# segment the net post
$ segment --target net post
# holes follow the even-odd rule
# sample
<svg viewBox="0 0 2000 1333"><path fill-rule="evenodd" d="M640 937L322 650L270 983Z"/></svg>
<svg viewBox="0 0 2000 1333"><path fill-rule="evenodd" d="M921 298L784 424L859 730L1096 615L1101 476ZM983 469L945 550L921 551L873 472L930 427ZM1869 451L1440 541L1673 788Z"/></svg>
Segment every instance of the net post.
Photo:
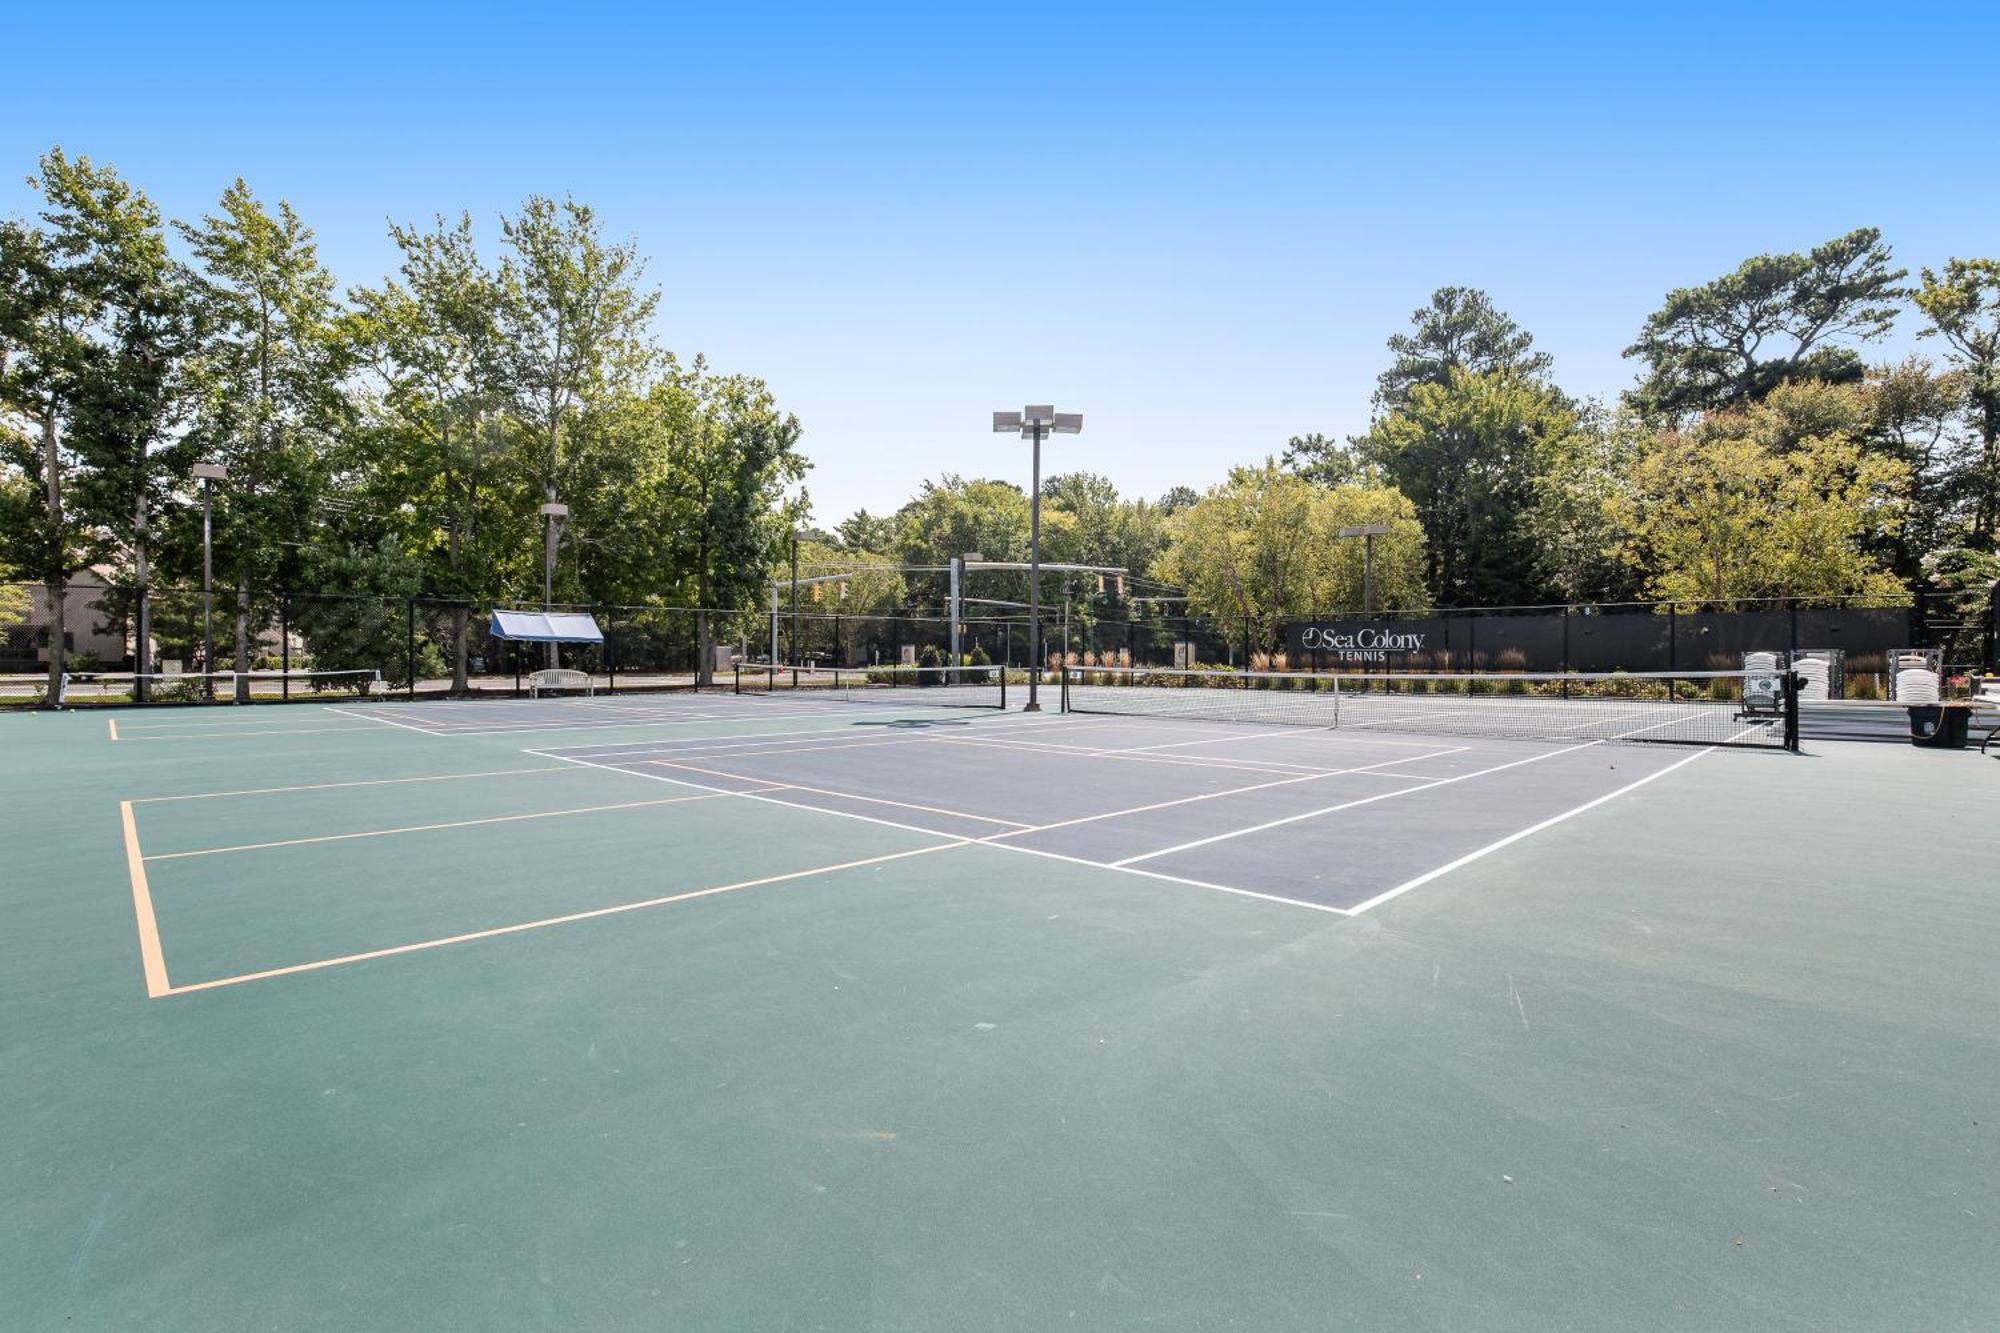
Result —
<svg viewBox="0 0 2000 1333"><path fill-rule="evenodd" d="M734 664L732 693L739 695L742 693L742 664L739 662Z"/></svg>
<svg viewBox="0 0 2000 1333"><path fill-rule="evenodd" d="M407 679L406 696L414 701L416 695L416 610L414 598L406 598L406 661Z"/></svg>
<svg viewBox="0 0 2000 1333"><path fill-rule="evenodd" d="M281 644L281 701L289 701L290 653L289 648L289 594L280 594L279 603L280 636Z"/></svg>

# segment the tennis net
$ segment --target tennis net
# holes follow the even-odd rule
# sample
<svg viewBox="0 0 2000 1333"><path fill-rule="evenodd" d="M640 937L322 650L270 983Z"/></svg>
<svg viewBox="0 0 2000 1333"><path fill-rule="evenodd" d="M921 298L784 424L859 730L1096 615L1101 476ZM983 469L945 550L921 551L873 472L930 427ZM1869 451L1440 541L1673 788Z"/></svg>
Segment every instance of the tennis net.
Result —
<svg viewBox="0 0 2000 1333"><path fill-rule="evenodd" d="M898 705L1004 709L1007 705L1007 671L1001 666L938 667L882 666L838 669L742 664L736 669L735 692L744 695L777 696Z"/></svg>
<svg viewBox="0 0 2000 1333"><path fill-rule="evenodd" d="M266 702L363 697L381 693L381 673L371 669L350 670L236 671L161 673L104 672L84 671L64 674L60 702L66 706L147 703L205 703Z"/></svg>
<svg viewBox="0 0 2000 1333"><path fill-rule="evenodd" d="M1064 708L1068 712L1146 716L1473 737L1796 748L1797 718L1794 686L1788 674L1755 672L1438 674L1432 673L1315 673L1081 668L1064 675Z"/></svg>

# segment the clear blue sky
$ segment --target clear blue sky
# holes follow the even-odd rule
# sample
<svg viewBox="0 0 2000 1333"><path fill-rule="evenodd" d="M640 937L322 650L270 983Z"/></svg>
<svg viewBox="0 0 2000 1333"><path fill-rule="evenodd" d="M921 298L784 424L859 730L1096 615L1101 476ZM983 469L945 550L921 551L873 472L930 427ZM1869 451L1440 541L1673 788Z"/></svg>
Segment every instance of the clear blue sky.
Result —
<svg viewBox="0 0 2000 1333"><path fill-rule="evenodd" d="M343 284L377 280L392 263L384 222L469 210L484 230L528 193L575 194L651 257L664 344L764 378L804 423L819 521L898 505L924 477L952 471L1027 479L1020 443L986 433L988 411L1043 400L1086 413L1086 434L1056 445L1052 465L1100 469L1133 494L1210 483L1298 432L1360 429L1386 337L1439 284L1479 285L1537 337L1571 393L1612 395L1633 379L1619 353L1668 288L1714 277L1754 252L1800 249L1861 224L1880 226L1909 267L2000 251L1999 8L1989 5L1510 5L1465 5L631 6L282 6L20 6L4 25L12 51L0 90L0 212L33 206L21 179L52 142L115 164L176 216L199 214L236 174L302 211ZM1915 348L1913 316L1885 351Z"/></svg>

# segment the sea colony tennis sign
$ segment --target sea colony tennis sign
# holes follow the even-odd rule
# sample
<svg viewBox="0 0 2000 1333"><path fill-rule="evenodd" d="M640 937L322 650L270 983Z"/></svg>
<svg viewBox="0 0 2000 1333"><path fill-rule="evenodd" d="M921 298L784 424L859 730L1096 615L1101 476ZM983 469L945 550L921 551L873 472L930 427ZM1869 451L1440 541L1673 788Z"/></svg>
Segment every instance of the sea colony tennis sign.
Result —
<svg viewBox="0 0 2000 1333"><path fill-rule="evenodd" d="M1390 624L1342 623L1333 624L1303 622L1286 625L1287 650L1294 655L1318 654L1347 662L1386 662L1396 657L1426 651L1429 632Z"/></svg>

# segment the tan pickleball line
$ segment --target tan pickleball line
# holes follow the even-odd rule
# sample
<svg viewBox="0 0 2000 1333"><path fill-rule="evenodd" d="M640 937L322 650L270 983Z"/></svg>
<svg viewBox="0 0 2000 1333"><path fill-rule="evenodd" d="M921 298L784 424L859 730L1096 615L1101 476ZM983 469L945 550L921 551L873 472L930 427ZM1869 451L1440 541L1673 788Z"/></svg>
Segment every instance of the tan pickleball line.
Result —
<svg viewBox="0 0 2000 1333"><path fill-rule="evenodd" d="M131 801L120 801L123 834L136 919L143 973L149 997L157 998L171 992L142 853L140 848Z"/></svg>

